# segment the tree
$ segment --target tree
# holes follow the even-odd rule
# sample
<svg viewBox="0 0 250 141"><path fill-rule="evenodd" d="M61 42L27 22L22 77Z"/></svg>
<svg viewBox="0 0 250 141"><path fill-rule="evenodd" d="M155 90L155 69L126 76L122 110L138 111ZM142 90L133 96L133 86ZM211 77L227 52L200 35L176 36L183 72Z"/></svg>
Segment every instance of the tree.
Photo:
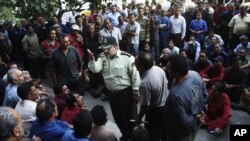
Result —
<svg viewBox="0 0 250 141"><path fill-rule="evenodd" d="M61 3L62 5L61 0L0 0L0 9L4 7L8 7L8 8L13 10L12 14L16 14L14 15L19 18L24 18L29 19L37 17L40 15L42 15L45 17L49 18L53 15L56 14L57 11L62 10ZM86 3L86 2L90 2L92 6L92 7L96 8L100 5L102 0L64 0L67 6L67 7L71 8L68 10L80 10L82 5Z"/></svg>

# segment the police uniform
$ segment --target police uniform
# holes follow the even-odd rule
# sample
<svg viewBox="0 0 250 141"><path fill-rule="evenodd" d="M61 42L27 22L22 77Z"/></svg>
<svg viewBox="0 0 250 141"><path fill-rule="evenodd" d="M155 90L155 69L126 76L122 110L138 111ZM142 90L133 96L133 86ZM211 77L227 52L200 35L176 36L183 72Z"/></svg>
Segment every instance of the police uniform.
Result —
<svg viewBox="0 0 250 141"><path fill-rule="evenodd" d="M108 91L109 100L113 116L116 123L121 131L123 138L127 139L130 138L133 128L132 124L129 120L133 118L133 101L132 94L139 94L139 90L140 78L139 73L136 68L134 62L135 58L131 54L118 50L115 56L111 58L106 57L103 52L100 56L97 61L91 59L88 66L91 71L95 73L102 72L103 77Z"/></svg>

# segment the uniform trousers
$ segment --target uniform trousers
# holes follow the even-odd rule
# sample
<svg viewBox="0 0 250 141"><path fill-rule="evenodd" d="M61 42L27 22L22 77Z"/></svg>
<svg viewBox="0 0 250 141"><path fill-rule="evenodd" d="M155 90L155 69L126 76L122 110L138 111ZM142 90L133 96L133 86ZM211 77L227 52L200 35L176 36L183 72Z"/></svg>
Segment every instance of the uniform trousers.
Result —
<svg viewBox="0 0 250 141"><path fill-rule="evenodd" d="M133 108L135 108L133 105L133 101L132 96L133 92L132 91L132 87L129 87L119 91L114 91L108 90L108 93L111 110L115 121L120 130L122 134L122 139L126 140L130 138L133 130L133 125L130 121L130 119L133 119Z"/></svg>

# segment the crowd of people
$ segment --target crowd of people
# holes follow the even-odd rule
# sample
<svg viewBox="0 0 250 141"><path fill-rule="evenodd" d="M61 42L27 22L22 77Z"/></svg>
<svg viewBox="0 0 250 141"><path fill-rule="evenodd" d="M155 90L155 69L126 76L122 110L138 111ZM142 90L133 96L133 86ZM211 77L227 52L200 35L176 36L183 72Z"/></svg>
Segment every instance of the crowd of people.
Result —
<svg viewBox="0 0 250 141"><path fill-rule="evenodd" d="M139 4L132 3L128 5L124 3L120 9L116 4L109 3L98 9L91 9L91 15L72 14L69 21L60 18L60 14L47 19L42 16L35 17L30 20L22 19L20 24L13 25L10 20L0 25L0 139L4 141L11 140L20 140L77 141L129 141L192 141L200 127L205 127L211 134L220 134L228 124L231 116L231 108L245 111L250 113L250 77L249 73L250 63L250 15L246 6L239 0L234 0L226 4L221 0L215 1L209 0L205 2L193 0L194 5L186 5L184 10L182 4L177 1L171 1L171 7L167 10L153 0L151 4L147 1ZM114 120L123 135L119 138L113 131L105 126L108 120L105 108L101 105L97 105L88 110L84 96L87 90L92 96L109 102ZM41 83L43 79L49 79L53 85L53 93L49 92Z"/></svg>

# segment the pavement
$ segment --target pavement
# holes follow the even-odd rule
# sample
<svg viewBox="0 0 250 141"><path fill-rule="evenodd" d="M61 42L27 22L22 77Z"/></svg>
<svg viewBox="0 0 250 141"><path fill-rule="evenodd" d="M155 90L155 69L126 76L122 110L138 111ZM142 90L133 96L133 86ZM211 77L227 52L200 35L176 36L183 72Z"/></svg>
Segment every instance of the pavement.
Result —
<svg viewBox="0 0 250 141"><path fill-rule="evenodd" d="M230 133L229 125L246 125L250 125L250 114L247 113L243 111L235 110L231 110L232 115L230 119L230 122L228 126L224 129L222 133L217 135L209 133L206 129L199 129L197 134L195 138L195 141L229 141ZM110 106L108 101L101 101L100 98L93 98L87 91L84 96L85 99L87 103L87 107L90 111L96 104L102 105L104 106L108 116L108 123L105 125L114 131L117 137L120 137L121 135L121 134L118 127L116 125L113 118L111 111ZM51 94L52 93L53 93L51 89L52 84L47 80L43 80L42 82Z"/></svg>

